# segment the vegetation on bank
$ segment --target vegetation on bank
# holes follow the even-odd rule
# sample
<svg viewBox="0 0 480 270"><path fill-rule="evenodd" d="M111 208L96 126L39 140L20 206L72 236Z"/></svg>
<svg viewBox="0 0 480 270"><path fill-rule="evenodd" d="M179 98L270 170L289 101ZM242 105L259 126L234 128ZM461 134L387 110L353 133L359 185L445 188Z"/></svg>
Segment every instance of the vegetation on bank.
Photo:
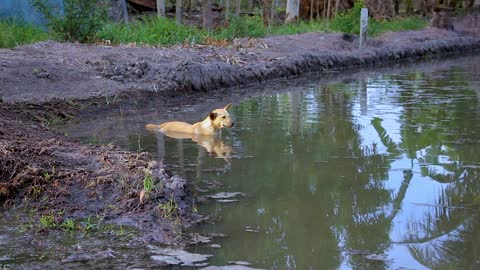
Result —
<svg viewBox="0 0 480 270"><path fill-rule="evenodd" d="M358 29L350 28L341 22L320 20L308 21L302 21L296 24L281 25L269 27L265 27L259 17L234 18L227 27L209 31L196 27L177 24L174 20L161 17L147 17L129 24L115 23L107 23L93 36L87 39L81 39L85 42L91 42L107 40L114 44L127 43L133 43L153 45L170 45L188 42L193 43L202 43L213 40L219 41L245 37L262 37L274 35L287 35L311 32L337 32L358 33ZM7 48L12 48L19 45L32 43L51 39L61 41L73 41L68 37L59 35L30 24L5 21L0 21L0 47ZM425 27L426 22L420 18L412 17L406 17L383 22L371 21L369 31L370 35L375 36L387 31L417 30Z"/></svg>
<svg viewBox="0 0 480 270"><path fill-rule="evenodd" d="M43 29L37 26L25 23L21 21L15 20L9 19L11 20L0 20L0 48L12 48L23 44L27 44L39 41L46 40L50 38L48 33Z"/></svg>

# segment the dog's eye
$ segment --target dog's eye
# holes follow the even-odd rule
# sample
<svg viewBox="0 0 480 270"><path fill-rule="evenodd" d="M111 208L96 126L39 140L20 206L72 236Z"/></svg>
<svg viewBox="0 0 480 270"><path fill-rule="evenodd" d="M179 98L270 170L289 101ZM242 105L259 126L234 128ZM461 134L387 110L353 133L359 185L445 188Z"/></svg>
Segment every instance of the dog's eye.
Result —
<svg viewBox="0 0 480 270"><path fill-rule="evenodd" d="M227 117L226 116L222 116L223 119Z"/></svg>

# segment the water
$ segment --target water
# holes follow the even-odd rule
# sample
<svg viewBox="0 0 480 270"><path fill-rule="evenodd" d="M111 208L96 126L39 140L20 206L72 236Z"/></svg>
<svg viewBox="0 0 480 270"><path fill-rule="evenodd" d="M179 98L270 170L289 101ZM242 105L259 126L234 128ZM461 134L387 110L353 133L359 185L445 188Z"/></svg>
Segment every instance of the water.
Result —
<svg viewBox="0 0 480 270"><path fill-rule="evenodd" d="M115 143L126 149L148 151L165 161L172 171L188 178L196 189L198 204L199 212L211 215L213 222L194 228L193 233L225 233L227 237L213 239L222 248L211 248L210 243L192 246L188 251L215 255L208 261L212 265L227 265L231 261L245 261L258 268L285 269L480 269L480 56L461 59L351 74L334 73L328 81L315 76L258 87L255 94L241 89L223 92L220 96L198 98L194 104L167 104L168 112L152 103L135 110L125 108L108 116L82 120L65 129L69 136L95 143ZM235 126L214 140L203 140L201 145L189 140L178 140L147 132L143 128L146 123L159 123L166 120L179 119L191 122L200 120L212 109L226 105L230 101L234 102L231 112L236 122ZM205 197L219 192L242 192L233 198L236 202L221 202ZM136 258L148 265L149 256Z"/></svg>

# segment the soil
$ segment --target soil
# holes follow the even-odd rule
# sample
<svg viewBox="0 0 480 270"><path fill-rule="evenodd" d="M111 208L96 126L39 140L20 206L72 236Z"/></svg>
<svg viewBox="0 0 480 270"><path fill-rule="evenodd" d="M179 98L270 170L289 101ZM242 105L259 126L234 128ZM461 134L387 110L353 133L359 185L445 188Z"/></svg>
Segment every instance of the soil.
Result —
<svg viewBox="0 0 480 270"><path fill-rule="evenodd" d="M194 201L190 194L186 180L168 173L163 164L155 161L149 154L125 152L113 146L100 146L88 145L69 139L54 129L52 125L88 113L93 104L103 104L103 110L108 110L109 106L125 100L152 98L170 100L175 97L181 98L194 93L210 93L215 90L260 83L276 79L292 77L312 72L372 66L389 62L480 51L479 15L473 14L455 21L455 31L432 28L415 31L387 33L368 41L367 48L357 49L357 36L334 33L312 33L256 39L240 39L224 46L210 46L190 44L165 48L139 47L132 45L113 46L60 43L49 41L18 47L12 50L0 49L0 96L3 101L0 105L0 200L5 207L14 206L37 210L34 219L45 213L62 212L60 219L68 217L79 218L95 214L117 224L133 225L141 230L140 240L167 243L178 243L172 225L180 223L183 228L201 220L193 211ZM179 205L174 219L162 217L162 210L157 206L172 199ZM152 175L155 187L142 198L145 174Z"/></svg>

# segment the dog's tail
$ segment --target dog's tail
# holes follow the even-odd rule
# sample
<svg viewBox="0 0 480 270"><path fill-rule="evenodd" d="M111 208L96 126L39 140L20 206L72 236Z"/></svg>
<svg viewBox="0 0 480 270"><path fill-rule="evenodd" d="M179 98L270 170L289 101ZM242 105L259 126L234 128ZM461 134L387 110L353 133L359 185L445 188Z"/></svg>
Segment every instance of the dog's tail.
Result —
<svg viewBox="0 0 480 270"><path fill-rule="evenodd" d="M162 128L167 124L165 123L163 123L159 125L153 124L148 124L144 127L148 130L158 130Z"/></svg>

